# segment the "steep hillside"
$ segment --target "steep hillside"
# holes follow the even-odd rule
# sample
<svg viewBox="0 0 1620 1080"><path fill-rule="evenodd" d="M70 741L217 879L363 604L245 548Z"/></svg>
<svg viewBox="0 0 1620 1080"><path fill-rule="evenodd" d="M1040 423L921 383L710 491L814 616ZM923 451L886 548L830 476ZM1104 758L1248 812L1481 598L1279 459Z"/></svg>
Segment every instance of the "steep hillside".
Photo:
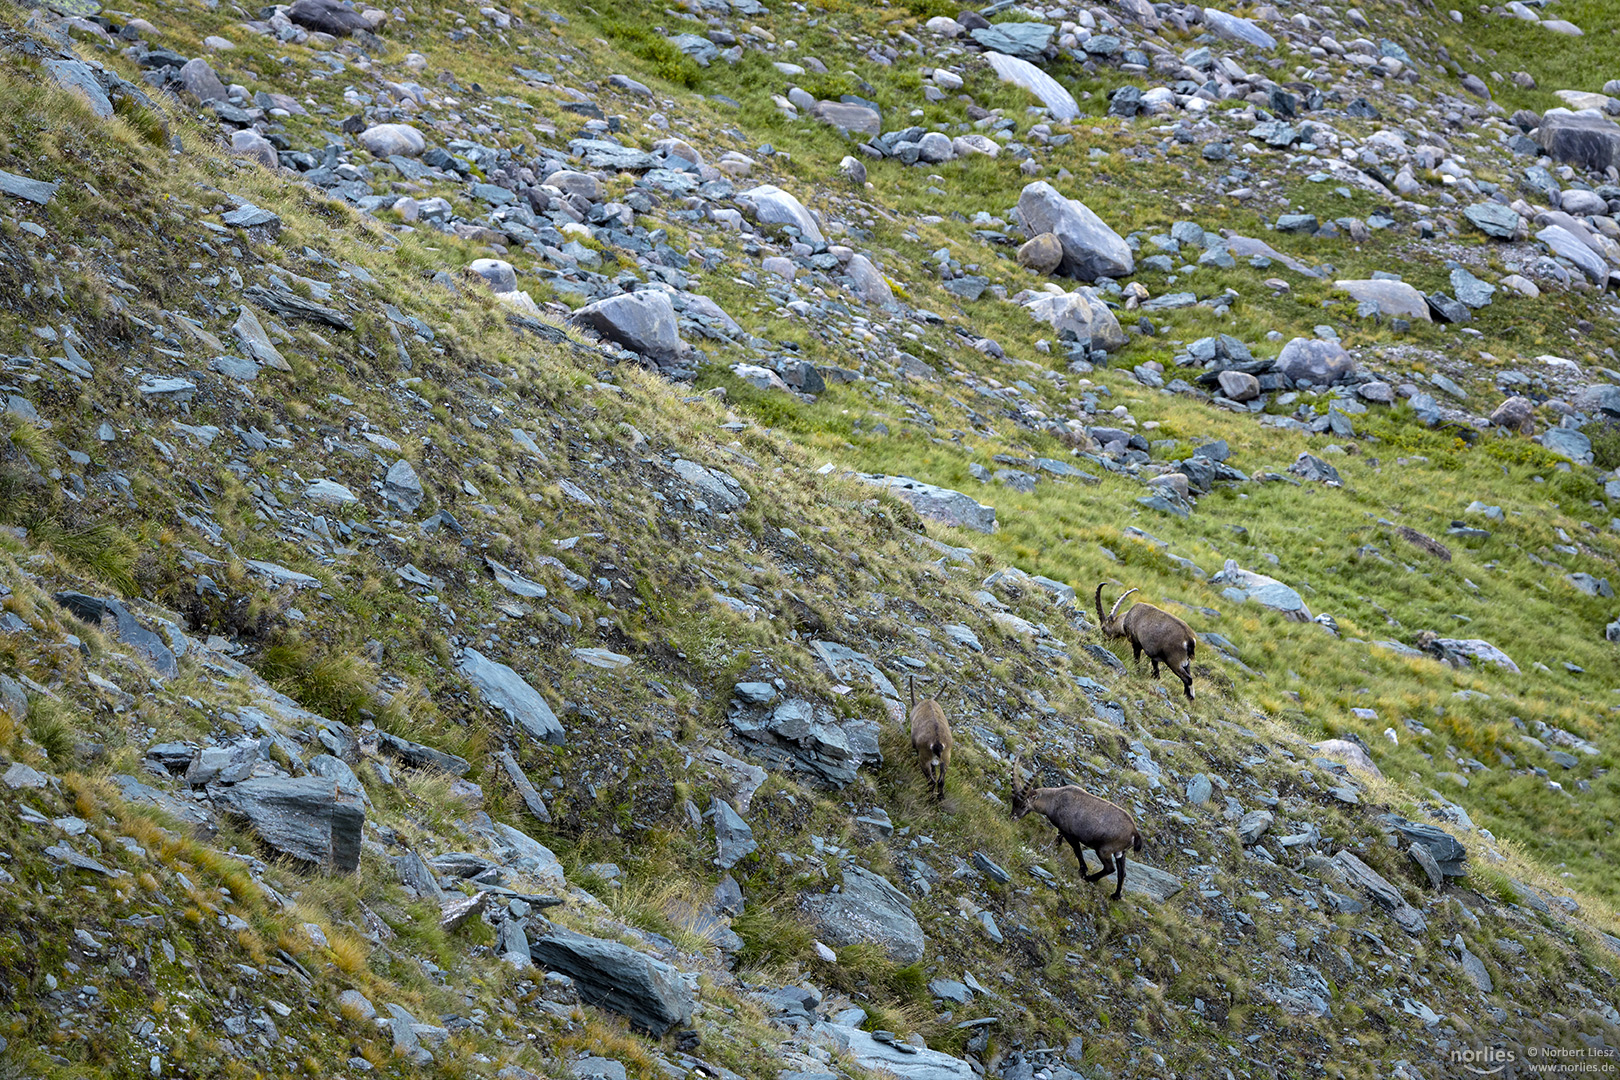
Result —
<svg viewBox="0 0 1620 1080"><path fill-rule="evenodd" d="M1620 1050L1620 881L1615 878L1619 496L1620 105L1611 16L1600 2L1445 11L1427 5L994 7L695 0L669 8L161 4L0 6L0 757L0 1075L265 1076L1098 1078L1527 1075L1549 1059L1611 1076ZM1135 820L1123 881L1065 843L1040 812L1014 819L1025 784L1084 786ZM1179 616L1196 636L1191 688L1103 626L1097 590ZM943 798L933 798L905 728L913 697L938 697L954 733Z"/></svg>

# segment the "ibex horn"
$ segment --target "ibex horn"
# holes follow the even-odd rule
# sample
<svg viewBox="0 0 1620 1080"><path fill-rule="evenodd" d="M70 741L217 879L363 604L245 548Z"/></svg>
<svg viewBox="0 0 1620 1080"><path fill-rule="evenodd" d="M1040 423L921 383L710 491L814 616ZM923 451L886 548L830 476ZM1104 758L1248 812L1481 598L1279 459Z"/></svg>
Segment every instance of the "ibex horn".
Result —
<svg viewBox="0 0 1620 1080"><path fill-rule="evenodd" d="M1114 617L1123 601L1130 595L1140 590L1133 588L1122 594L1115 602L1107 617L1111 620Z"/></svg>

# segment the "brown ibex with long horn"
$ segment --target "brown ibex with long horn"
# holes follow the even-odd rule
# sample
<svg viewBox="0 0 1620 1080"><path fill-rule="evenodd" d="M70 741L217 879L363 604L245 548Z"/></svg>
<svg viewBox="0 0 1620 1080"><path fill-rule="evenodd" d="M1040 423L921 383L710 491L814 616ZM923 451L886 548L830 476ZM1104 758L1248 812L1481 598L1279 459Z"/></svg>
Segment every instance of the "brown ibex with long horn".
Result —
<svg viewBox="0 0 1620 1080"><path fill-rule="evenodd" d="M950 757L953 740L950 726L937 699L931 697L918 703L915 693L914 678L907 676L912 706L909 718L912 744L924 775L931 787L936 801L943 799L945 773Z"/></svg>
<svg viewBox="0 0 1620 1080"><path fill-rule="evenodd" d="M1102 595L1105 584L1099 584L1096 593L1096 606L1102 632L1107 638L1128 638L1133 650L1133 662L1139 662L1144 651L1151 661L1153 678L1158 679L1161 661L1183 682L1186 699L1194 700L1190 667L1196 648L1196 635L1183 620L1155 606L1141 602L1136 603L1122 616L1115 618L1121 603L1138 589L1130 589L1115 601L1112 610L1104 615Z"/></svg>
<svg viewBox="0 0 1620 1080"><path fill-rule="evenodd" d="M1117 872L1117 885L1111 899L1120 900L1126 873L1126 850L1142 851L1142 838L1130 814L1118 805L1099 798L1074 785L1031 789L1020 781L1019 762L1015 757L1012 764L1012 818L1017 821L1032 810L1043 813L1071 847L1079 863L1081 875L1086 882L1095 882L1111 872ZM1083 852L1086 847L1095 850L1102 863L1102 870L1088 875Z"/></svg>

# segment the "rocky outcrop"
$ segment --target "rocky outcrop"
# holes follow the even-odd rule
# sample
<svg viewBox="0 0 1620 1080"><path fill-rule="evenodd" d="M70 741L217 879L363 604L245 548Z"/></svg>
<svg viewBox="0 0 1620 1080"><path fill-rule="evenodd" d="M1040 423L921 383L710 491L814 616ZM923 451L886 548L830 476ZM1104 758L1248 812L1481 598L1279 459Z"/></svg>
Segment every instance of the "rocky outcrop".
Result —
<svg viewBox="0 0 1620 1080"><path fill-rule="evenodd" d="M990 533L995 531L995 509L960 492L925 483L909 477L876 475L857 477L865 482L888 488L895 495L911 504L919 516L948 525L972 529L979 532Z"/></svg>
<svg viewBox="0 0 1620 1080"><path fill-rule="evenodd" d="M873 721L860 718L841 719L829 709L800 699L792 699L767 710L752 709L735 702L729 726L756 755L775 768L805 773L825 785L840 787L853 781L860 766L881 763L882 755L878 745L878 725Z"/></svg>
<svg viewBox="0 0 1620 1080"><path fill-rule="evenodd" d="M926 942L923 931L912 913L910 900L883 877L857 866L847 866L844 871L842 888L839 892L812 895L804 900L807 910L820 929L823 939L836 947L865 943L879 945L888 957L898 964L914 964L923 958Z"/></svg>

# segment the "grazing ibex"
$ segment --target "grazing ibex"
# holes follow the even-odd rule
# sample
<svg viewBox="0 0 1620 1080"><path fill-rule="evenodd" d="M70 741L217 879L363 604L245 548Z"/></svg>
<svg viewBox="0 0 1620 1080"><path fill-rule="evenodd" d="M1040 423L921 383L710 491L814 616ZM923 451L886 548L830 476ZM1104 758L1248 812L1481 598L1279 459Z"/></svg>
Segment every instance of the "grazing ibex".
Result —
<svg viewBox="0 0 1620 1080"><path fill-rule="evenodd" d="M1111 899L1120 900L1126 873L1126 850L1142 851L1143 841L1130 814L1115 804L1096 797L1077 786L1031 789L1020 781L1019 763L1015 757L1012 766L1012 818L1018 820L1032 810L1043 813L1071 847L1079 863L1081 875L1086 882L1094 882L1117 870L1117 885ZM1095 874L1088 874L1083 852L1085 848L1095 849L1103 868Z"/></svg>
<svg viewBox="0 0 1620 1080"><path fill-rule="evenodd" d="M935 698L929 698L919 703L916 698L913 678L908 677L912 707L910 714L910 728L912 744L925 777L931 785L936 802L943 798L945 771L949 763L953 739L949 724L939 703Z"/></svg>
<svg viewBox="0 0 1620 1080"><path fill-rule="evenodd" d="M1096 593L1096 606L1103 634L1110 638L1127 638L1132 646L1134 662L1139 662L1144 651L1151 661L1153 678L1158 679L1161 662L1170 668L1183 682L1186 699L1194 700L1190 667L1196 647L1196 636L1189 626L1179 618L1147 603L1135 603L1121 618L1114 617L1124 599L1138 590L1133 588L1117 599L1112 610L1104 615L1102 595L1105 584L1099 584Z"/></svg>

